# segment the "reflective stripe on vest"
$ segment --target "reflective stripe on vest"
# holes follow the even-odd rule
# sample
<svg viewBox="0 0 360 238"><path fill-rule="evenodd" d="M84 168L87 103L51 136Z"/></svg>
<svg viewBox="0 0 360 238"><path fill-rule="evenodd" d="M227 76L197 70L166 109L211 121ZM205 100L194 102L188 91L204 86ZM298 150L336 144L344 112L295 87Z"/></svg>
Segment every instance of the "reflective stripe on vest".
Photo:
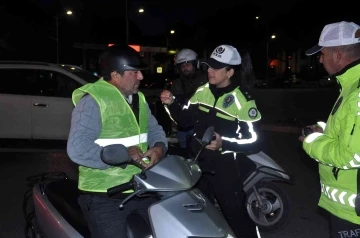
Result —
<svg viewBox="0 0 360 238"><path fill-rule="evenodd" d="M103 147L108 145L115 144L121 144L125 146L126 147L128 147L141 144L141 143L145 143L147 142L148 134L146 133L142 133L142 134L125 138L114 138L109 139L103 138L95 140L96 141L94 142Z"/></svg>
<svg viewBox="0 0 360 238"><path fill-rule="evenodd" d="M321 192L331 200L335 202L340 203L347 206L355 207L355 199L357 195L356 194L348 193L349 192L339 190L335 188L331 188L331 187L326 185L321 182Z"/></svg>

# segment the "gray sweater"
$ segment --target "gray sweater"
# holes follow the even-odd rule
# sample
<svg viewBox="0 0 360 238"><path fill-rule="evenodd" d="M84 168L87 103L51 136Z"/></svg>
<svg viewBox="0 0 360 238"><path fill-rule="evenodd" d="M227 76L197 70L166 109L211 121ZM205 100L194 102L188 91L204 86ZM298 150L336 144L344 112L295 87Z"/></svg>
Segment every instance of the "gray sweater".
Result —
<svg viewBox="0 0 360 238"><path fill-rule="evenodd" d="M99 106L96 102L90 95L87 95L82 98L72 112L71 127L67 145L67 153L71 160L77 164L91 168L104 169L111 167L101 161L100 156L101 146L95 143L101 134L102 126ZM161 144L164 148L166 153L167 145L167 139L162 127L158 123L156 119L152 114L150 109L147 104L148 110L148 143L150 148L156 144L157 145Z"/></svg>

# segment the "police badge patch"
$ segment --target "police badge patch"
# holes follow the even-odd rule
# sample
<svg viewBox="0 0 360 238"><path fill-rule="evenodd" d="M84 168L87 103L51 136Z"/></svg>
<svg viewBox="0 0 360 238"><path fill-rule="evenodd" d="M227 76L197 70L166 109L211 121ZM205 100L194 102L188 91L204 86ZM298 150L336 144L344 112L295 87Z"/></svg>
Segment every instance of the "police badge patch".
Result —
<svg viewBox="0 0 360 238"><path fill-rule="evenodd" d="M258 113L258 110L255 108L250 108L248 112L249 117L253 119L257 117Z"/></svg>
<svg viewBox="0 0 360 238"><path fill-rule="evenodd" d="M227 95L224 99L223 103L223 107L226 108L230 106L234 101L234 96L232 95Z"/></svg>

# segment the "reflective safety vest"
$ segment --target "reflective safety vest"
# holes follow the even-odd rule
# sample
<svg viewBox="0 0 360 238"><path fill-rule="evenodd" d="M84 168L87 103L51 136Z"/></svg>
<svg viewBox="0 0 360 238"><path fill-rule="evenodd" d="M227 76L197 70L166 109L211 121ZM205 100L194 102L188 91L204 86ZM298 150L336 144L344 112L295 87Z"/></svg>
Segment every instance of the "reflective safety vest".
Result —
<svg viewBox="0 0 360 238"><path fill-rule="evenodd" d="M321 195L319 205L331 213L340 218L356 224L360 224L360 217L356 215L355 206L355 197L359 193L358 188L360 161L360 65L360 61L356 61L348 66L336 75L337 80L341 84L342 88L341 92L328 118L327 123L318 123L324 129L324 133L313 133L307 136L303 143L304 150L314 159L319 162L319 169L321 185Z"/></svg>
<svg viewBox="0 0 360 238"><path fill-rule="evenodd" d="M90 94L95 100L99 106L101 115L102 127L100 137L94 142L102 146L112 144L122 144L127 147L134 146L139 146L144 153L147 150L148 114L145 97L142 93L138 92L139 100L139 124L132 110L124 97L117 88L100 78L97 82L87 84L74 91L72 97L74 105L86 94ZM112 167L104 170L91 168L82 166L79 166L79 183L78 188L83 191L100 192L107 192L108 188L128 182L134 175L139 173L140 169L132 165L127 165L125 169L118 167Z"/></svg>

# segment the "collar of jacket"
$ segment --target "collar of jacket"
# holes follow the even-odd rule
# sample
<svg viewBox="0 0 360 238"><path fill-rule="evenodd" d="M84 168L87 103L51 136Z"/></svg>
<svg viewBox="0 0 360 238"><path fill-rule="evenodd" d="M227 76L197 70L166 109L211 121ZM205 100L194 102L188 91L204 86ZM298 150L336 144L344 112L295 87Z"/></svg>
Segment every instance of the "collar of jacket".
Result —
<svg viewBox="0 0 360 238"><path fill-rule="evenodd" d="M340 71L337 73L333 75L337 80L341 86L342 88L347 86L349 84L354 82L355 81L359 81L360 79L360 59L354 61L353 62L346 66Z"/></svg>
<svg viewBox="0 0 360 238"><path fill-rule="evenodd" d="M210 90L216 99L227 93L234 91L239 85L236 83L232 81L231 81L230 85L227 86L223 88L218 88L214 85L210 84L209 86Z"/></svg>

